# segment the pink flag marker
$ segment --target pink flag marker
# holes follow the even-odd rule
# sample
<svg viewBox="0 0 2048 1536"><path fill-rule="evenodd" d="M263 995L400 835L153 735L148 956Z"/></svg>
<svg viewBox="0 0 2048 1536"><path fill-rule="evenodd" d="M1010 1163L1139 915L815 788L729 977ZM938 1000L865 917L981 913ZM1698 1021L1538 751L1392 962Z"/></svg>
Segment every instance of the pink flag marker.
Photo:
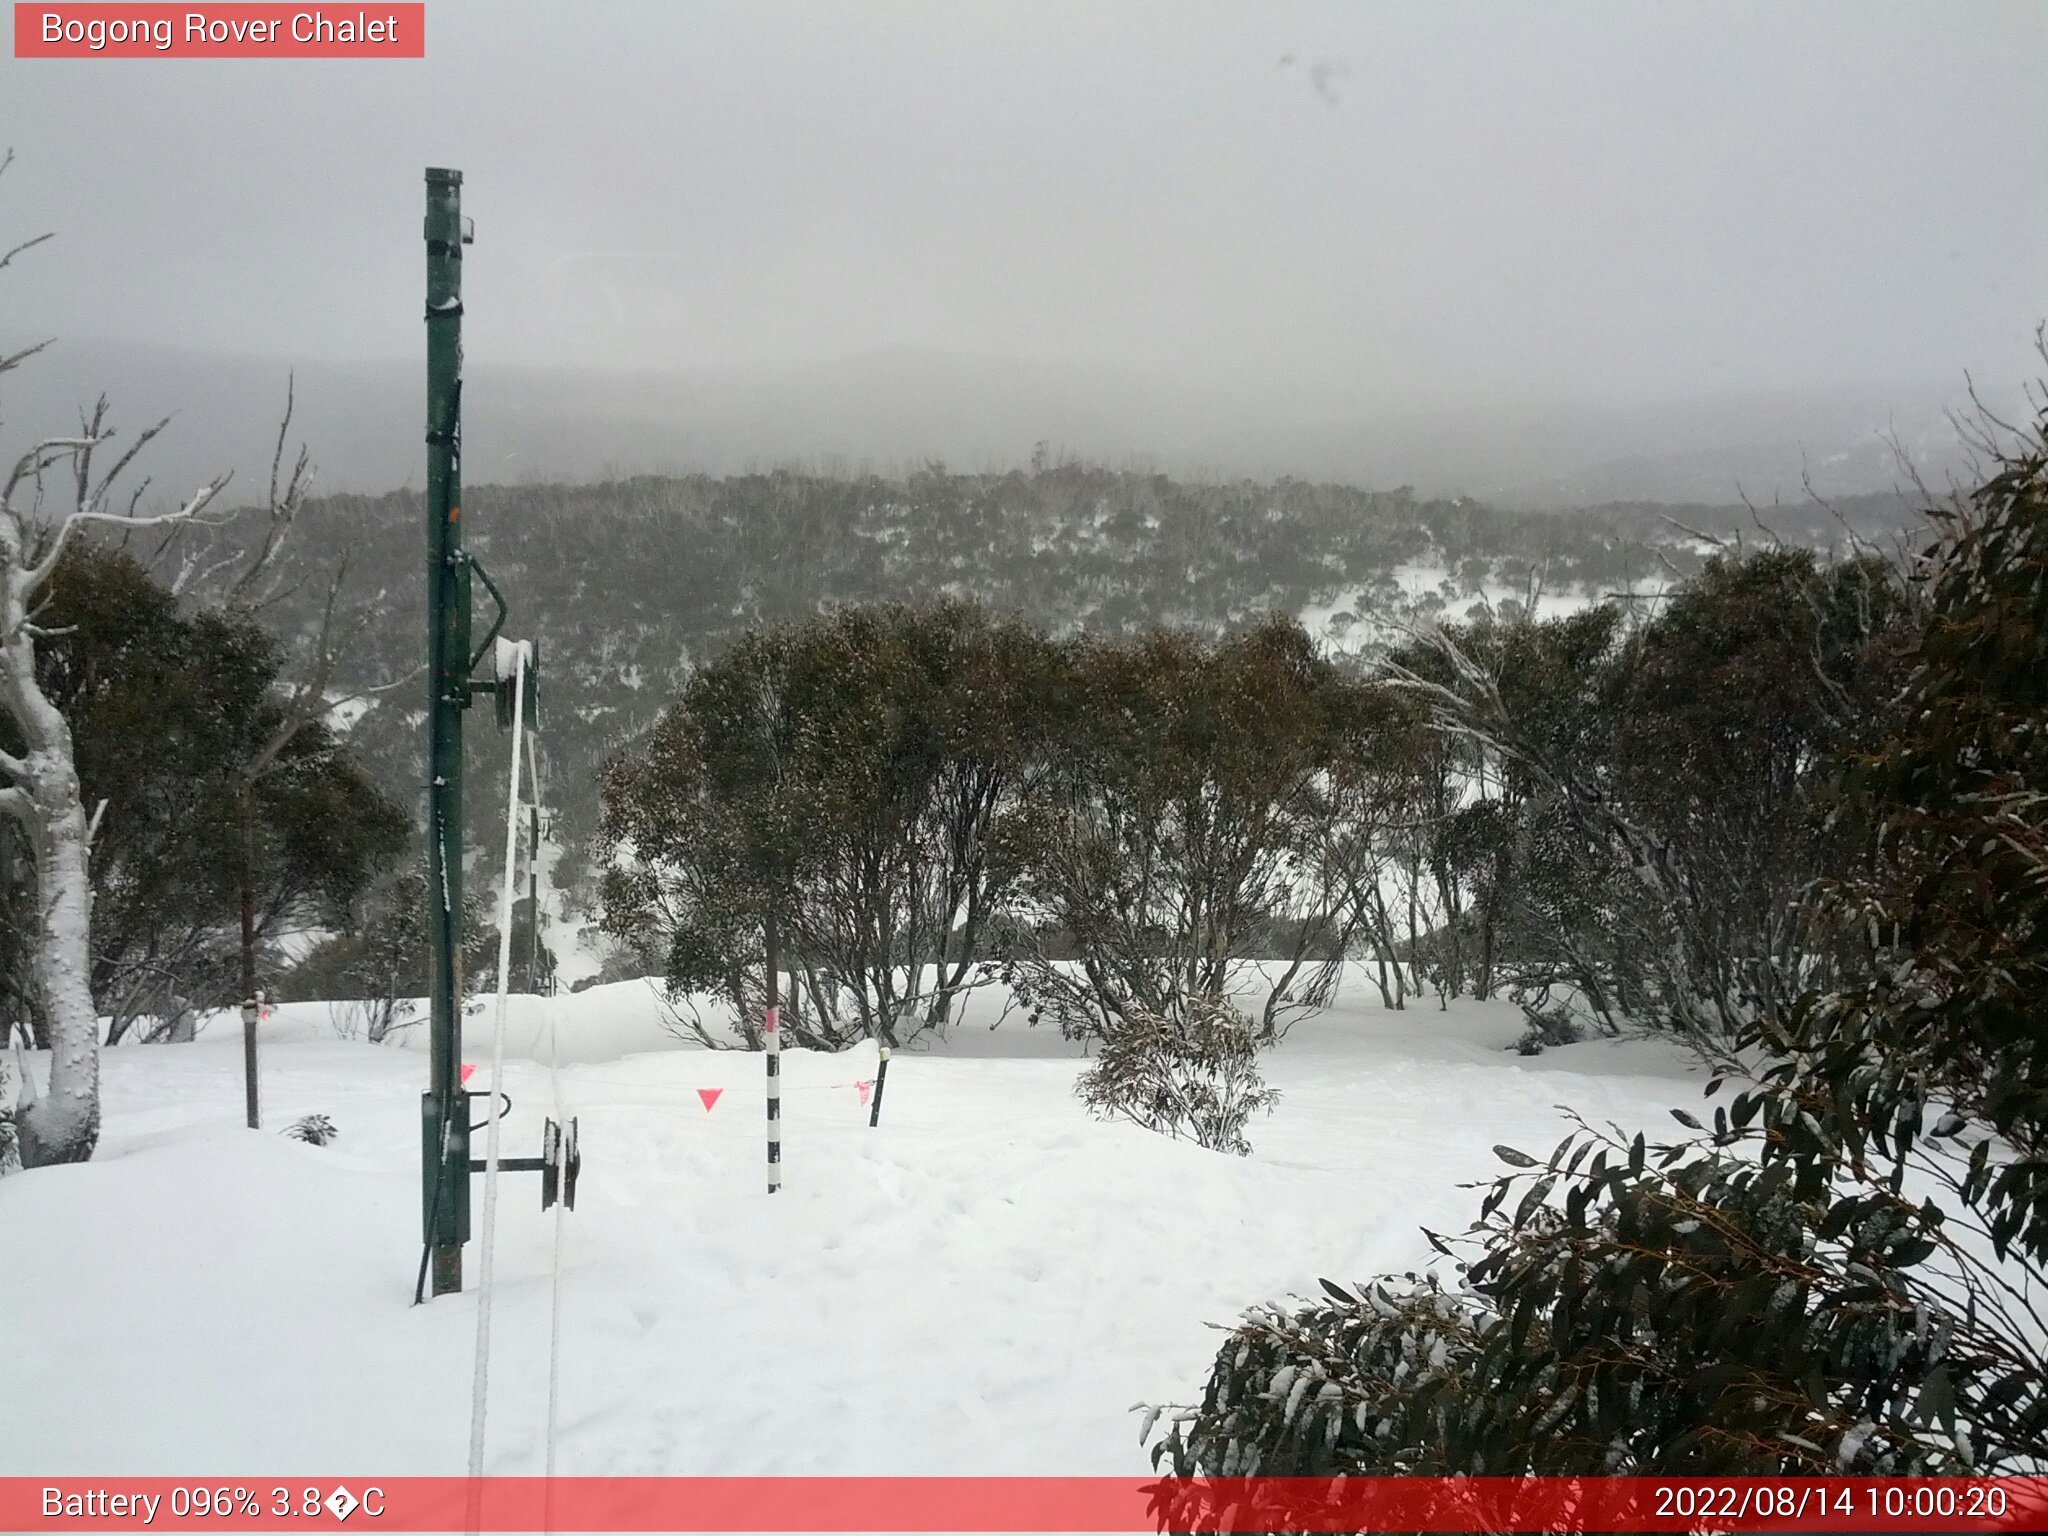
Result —
<svg viewBox="0 0 2048 1536"><path fill-rule="evenodd" d="M861 1106L865 1107L869 1104L871 1092L873 1085L872 1080L858 1080L855 1085L858 1091Z"/></svg>
<svg viewBox="0 0 2048 1536"><path fill-rule="evenodd" d="M465 1084L471 1077L476 1069L473 1063L462 1063L460 1070L460 1081Z"/></svg>
<svg viewBox="0 0 2048 1536"><path fill-rule="evenodd" d="M711 1111L717 1100L723 1092L723 1088L700 1088L696 1091L707 1112Z"/></svg>

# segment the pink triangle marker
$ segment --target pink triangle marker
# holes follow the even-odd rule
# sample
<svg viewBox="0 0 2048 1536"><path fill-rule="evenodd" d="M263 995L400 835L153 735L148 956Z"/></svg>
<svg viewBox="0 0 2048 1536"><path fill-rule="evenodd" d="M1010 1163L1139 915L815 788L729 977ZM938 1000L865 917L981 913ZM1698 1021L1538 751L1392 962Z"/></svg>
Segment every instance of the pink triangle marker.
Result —
<svg viewBox="0 0 2048 1536"><path fill-rule="evenodd" d="M460 1081L466 1084L475 1071L475 1065L470 1063L462 1063L460 1070Z"/></svg>
<svg viewBox="0 0 2048 1536"><path fill-rule="evenodd" d="M707 1112L711 1111L717 1100L723 1092L723 1088L700 1088L695 1090Z"/></svg>

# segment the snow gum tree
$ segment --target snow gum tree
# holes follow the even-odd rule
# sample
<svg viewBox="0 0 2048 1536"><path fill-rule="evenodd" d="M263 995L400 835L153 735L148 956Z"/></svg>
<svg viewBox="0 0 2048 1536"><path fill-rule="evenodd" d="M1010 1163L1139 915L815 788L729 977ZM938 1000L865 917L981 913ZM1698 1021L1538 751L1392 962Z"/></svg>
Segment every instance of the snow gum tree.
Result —
<svg viewBox="0 0 2048 1536"><path fill-rule="evenodd" d="M1372 695L1349 684L1292 620L1274 618L1217 643L1164 629L1127 642L1082 637L1069 645L1059 750L1031 840L1027 887L1033 902L1079 963L1067 968L1044 950L1020 953L1009 968L1019 995L1073 1038L1105 1038L1143 1014L1180 1021L1193 1000L1229 997L1265 957L1272 967L1258 976L1260 1037L1275 1040L1293 1015L1327 1001L1356 924L1356 910L1326 852L1335 773L1374 707Z"/></svg>
<svg viewBox="0 0 2048 1536"><path fill-rule="evenodd" d="M47 1081L39 1090L31 1068L14 1115L18 1155L24 1167L86 1160L96 1144L100 1124L97 1014L90 987L91 886L87 867L91 828L83 800L69 723L38 681L37 655L47 633L37 622L42 598L70 541L90 523L159 528L193 520L220 491L220 479L200 488L170 512L138 516L139 490L123 504L115 500L115 484L165 422L140 433L102 474L95 457L114 440L104 399L82 420L78 435L37 440L15 458L0 487L0 715L11 728L15 745L0 752L0 813L18 824L32 853L38 916L33 935L33 972L52 1041ZM0 358L0 377L11 372L48 345L47 341ZM0 268L49 237L37 236L0 253Z"/></svg>
<svg viewBox="0 0 2048 1536"><path fill-rule="evenodd" d="M70 547L42 596L40 623L50 635L38 648L38 686L68 722L84 801L98 819L90 861L93 897L91 986L108 1046L136 1034L155 1039L174 1029L186 1009L232 1005L250 991L240 965L255 940L268 952L285 932L347 926L359 898L403 849L408 829L403 809L376 790L330 727L316 720L302 726L251 775L252 745L277 741L295 700L279 677L284 647L243 613L202 610L192 614L132 556L104 545L80 541ZM35 1045L48 1046L25 959L0 972L0 1017L24 1021ZM0 881L0 930L12 961L34 924L35 894L29 881ZM0 823L1 857L19 867L31 863L17 829ZM0 748L15 746L0 723Z"/></svg>
<svg viewBox="0 0 2048 1536"><path fill-rule="evenodd" d="M1884 702L1899 686L1897 653L1910 605L1893 566L1869 554L1825 565L1809 551L1775 548L1716 558L1650 616L1628 623L1610 606L1555 620L1437 630L1391 658L1392 676L1431 708L1438 732L1465 755L1457 805L1435 819L1431 840L1446 888L1466 891L1434 942L1453 993L1468 972L1481 996L1504 981L1535 1021L1547 1016L1553 988L1606 1028L1648 1023L1708 1046L1725 1045L1757 1017L1781 1017L1796 996L1841 974L1839 948L1814 904L1823 880L1845 874L1855 858L1832 818L1842 763L1872 744Z"/></svg>
<svg viewBox="0 0 2048 1536"><path fill-rule="evenodd" d="M789 973L783 1021L791 1039L832 1049L871 1034L889 1044L951 1021L958 997L981 980L993 933L1012 913L1021 871L1021 809L1045 768L1051 646L1031 629L952 601L923 608L887 605L841 611L746 637L696 673L640 750L614 761L604 776L607 928L661 958L673 996L713 993L730 1005L740 1040L754 1047L761 1006L761 934L773 916ZM682 1028L714 1044L722 1041L684 1017Z"/></svg>

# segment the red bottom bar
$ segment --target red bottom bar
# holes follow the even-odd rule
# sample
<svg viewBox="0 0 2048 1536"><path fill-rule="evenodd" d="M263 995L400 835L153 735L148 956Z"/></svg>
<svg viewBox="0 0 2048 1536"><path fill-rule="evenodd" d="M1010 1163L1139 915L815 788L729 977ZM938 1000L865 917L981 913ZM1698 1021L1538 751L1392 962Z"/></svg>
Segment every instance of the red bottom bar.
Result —
<svg viewBox="0 0 2048 1536"><path fill-rule="evenodd" d="M2018 1532L2048 1530L2048 1479L1686 1478L1467 1478L1234 1479L761 1477L489 1478L15 1478L0 1478L0 1530L491 1532L1314 1532Z"/></svg>

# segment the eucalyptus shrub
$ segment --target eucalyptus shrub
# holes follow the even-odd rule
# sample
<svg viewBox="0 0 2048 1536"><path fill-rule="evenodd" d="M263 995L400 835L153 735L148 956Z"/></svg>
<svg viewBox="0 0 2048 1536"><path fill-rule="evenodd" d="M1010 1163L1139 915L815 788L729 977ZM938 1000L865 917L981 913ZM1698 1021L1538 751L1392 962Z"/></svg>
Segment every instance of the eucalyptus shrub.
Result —
<svg viewBox="0 0 2048 1536"><path fill-rule="evenodd" d="M1757 1158L1761 1145L1786 1131L1787 1102L1757 1093L1737 1101L1746 1126L1656 1146L1581 1125L1544 1162L1502 1147L1515 1170L1494 1182L1467 1237L1431 1240L1457 1260L1455 1284L1416 1274L1347 1288L1324 1280L1324 1299L1263 1306L1247 1315L1218 1355L1199 1406L1174 1411L1153 1459L1176 1475L1940 1475L2023 1469L2042 1456L2047 1405L2039 1356L1990 1314L1948 1308L1937 1298L1956 1282L1958 1248L1937 1206L1852 1177L1828 1158Z"/></svg>
<svg viewBox="0 0 2048 1536"><path fill-rule="evenodd" d="M1880 745L1857 756L1828 829L1861 849L1861 869L1822 893L1845 977L1762 1012L1735 1041L1757 1068L1707 1122L1674 1109L1689 1135L1662 1144L1581 1123L1543 1160L1511 1148L1464 1237L1429 1241L1454 1264L1453 1279L1406 1277L1252 1311L1218 1354L1200 1404L1175 1411L1154 1459L1179 1474L1994 1474L2048 1470L2048 1321L2038 1312L2048 1251L2048 666L2048 414L1965 504L1943 513L1915 572L1921 608Z"/></svg>
<svg viewBox="0 0 2048 1536"><path fill-rule="evenodd" d="M1245 1129L1253 1114L1269 1111L1279 1094L1265 1085L1258 1066L1258 1041L1253 1023L1225 998L1195 997L1173 1013L1135 1012L1117 1025L1100 1045L1093 1063L1077 1082L1077 1094L1099 1117L1124 1117L1150 1130L1193 1141L1207 1149L1250 1155Z"/></svg>

